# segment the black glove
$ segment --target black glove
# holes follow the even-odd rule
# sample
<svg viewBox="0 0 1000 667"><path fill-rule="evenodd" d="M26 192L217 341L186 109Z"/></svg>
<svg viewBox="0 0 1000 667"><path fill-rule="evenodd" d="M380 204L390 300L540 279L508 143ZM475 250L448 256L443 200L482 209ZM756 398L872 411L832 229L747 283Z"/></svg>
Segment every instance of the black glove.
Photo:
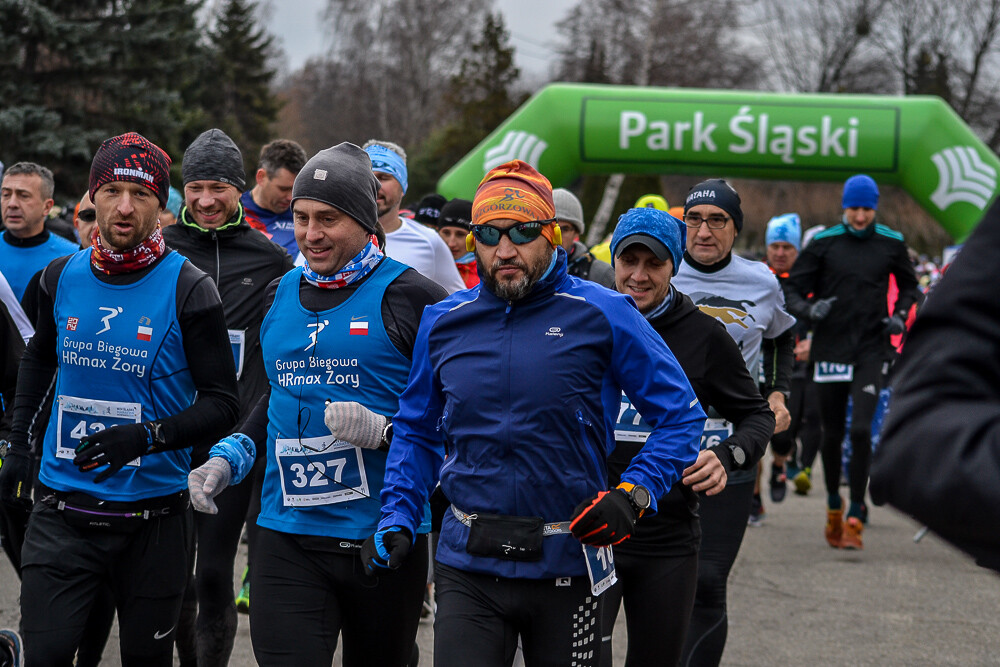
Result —
<svg viewBox="0 0 1000 667"><path fill-rule="evenodd" d="M896 314L892 316L882 320L882 322L885 326L885 331L889 336L903 334L906 330L905 320L901 314Z"/></svg>
<svg viewBox="0 0 1000 667"><path fill-rule="evenodd" d="M822 320L828 316L832 309L832 304L838 299L834 296L818 300L811 305L809 311L809 318L814 322Z"/></svg>
<svg viewBox="0 0 1000 667"><path fill-rule="evenodd" d="M609 491L603 491L579 504L574 511L570 527L572 534L585 544L600 547L616 544L631 536L637 517L635 509L624 491L616 488Z"/></svg>
<svg viewBox="0 0 1000 667"><path fill-rule="evenodd" d="M76 449L76 456L72 462L82 472L87 472L103 465L109 466L94 478L94 483L101 483L119 471L129 462L138 457L157 450L157 446L162 444L162 437L160 433L160 424L156 422L144 422L144 423L115 426L84 437Z"/></svg>
<svg viewBox="0 0 1000 667"><path fill-rule="evenodd" d="M391 526L378 531L364 542L361 548L360 556L366 575L373 576L378 568L398 569L409 552L412 544L412 538L408 529L398 526Z"/></svg>
<svg viewBox="0 0 1000 667"><path fill-rule="evenodd" d="M33 467L33 460L26 447L9 449L0 468L0 499L5 505L22 509L30 512L32 505Z"/></svg>

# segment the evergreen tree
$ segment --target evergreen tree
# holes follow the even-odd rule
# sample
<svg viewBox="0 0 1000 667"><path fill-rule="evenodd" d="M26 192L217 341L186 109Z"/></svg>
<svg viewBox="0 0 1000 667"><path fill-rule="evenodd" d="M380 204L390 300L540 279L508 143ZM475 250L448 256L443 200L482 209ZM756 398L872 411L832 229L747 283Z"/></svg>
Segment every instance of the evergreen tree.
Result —
<svg viewBox="0 0 1000 667"><path fill-rule="evenodd" d="M411 193L415 197L434 190L437 180L450 167L465 155L516 110L525 97L513 93L513 87L520 75L519 69L514 65L514 49L509 44L509 34L504 25L502 15L487 13L478 39L469 46L467 55L463 57L458 74L452 77L448 90L443 99L444 113L453 116L452 121L431 135L416 154L411 167Z"/></svg>
<svg viewBox="0 0 1000 667"><path fill-rule="evenodd" d="M7 164L28 159L51 167L57 176L57 192L65 199L76 199L85 188L92 154L103 139L129 130L138 131L167 150L175 160L180 156L180 131L185 119L180 92L199 58L196 16L202 0L0 0L0 61L6 64L0 76L0 158Z"/></svg>
<svg viewBox="0 0 1000 667"><path fill-rule="evenodd" d="M200 96L204 117L200 127L192 127L190 140L209 127L217 127L224 130L241 148L248 174L254 173L260 148L271 139L271 125L276 120L280 105L270 88L276 72L269 64L273 53L273 37L256 24L257 3L252 0L228 0L209 39L209 63L200 81L202 88Z"/></svg>

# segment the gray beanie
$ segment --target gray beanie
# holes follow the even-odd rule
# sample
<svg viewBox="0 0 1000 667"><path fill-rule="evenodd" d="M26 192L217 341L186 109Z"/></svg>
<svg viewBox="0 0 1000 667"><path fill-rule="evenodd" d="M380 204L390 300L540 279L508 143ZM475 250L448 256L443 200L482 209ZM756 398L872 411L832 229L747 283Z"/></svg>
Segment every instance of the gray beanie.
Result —
<svg viewBox="0 0 1000 667"><path fill-rule="evenodd" d="M194 181L217 181L235 186L242 192L245 187L245 173L241 151L228 135L219 129L213 128L202 133L185 150L182 163L182 179L184 185Z"/></svg>
<svg viewBox="0 0 1000 667"><path fill-rule="evenodd" d="M295 179L292 194L292 207L299 198L311 199L330 205L346 213L368 231L374 233L378 219L376 198L380 185L373 173L369 154L352 143L345 142L321 151L308 160Z"/></svg>
<svg viewBox="0 0 1000 667"><path fill-rule="evenodd" d="M557 221L570 222L576 229L578 234L583 234L584 230L583 211L582 206L578 198L571 191L561 188L557 188L552 191L553 200L555 209L555 217Z"/></svg>

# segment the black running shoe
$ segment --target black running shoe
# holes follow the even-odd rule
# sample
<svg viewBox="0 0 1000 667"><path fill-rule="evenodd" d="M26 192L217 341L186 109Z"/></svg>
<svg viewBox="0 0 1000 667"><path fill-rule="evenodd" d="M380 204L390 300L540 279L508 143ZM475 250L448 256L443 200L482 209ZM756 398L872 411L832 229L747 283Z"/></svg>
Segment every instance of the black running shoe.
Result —
<svg viewBox="0 0 1000 667"><path fill-rule="evenodd" d="M772 466L770 481L770 494L771 500L775 503L779 503L783 501L786 495L787 489L787 479L784 467Z"/></svg>

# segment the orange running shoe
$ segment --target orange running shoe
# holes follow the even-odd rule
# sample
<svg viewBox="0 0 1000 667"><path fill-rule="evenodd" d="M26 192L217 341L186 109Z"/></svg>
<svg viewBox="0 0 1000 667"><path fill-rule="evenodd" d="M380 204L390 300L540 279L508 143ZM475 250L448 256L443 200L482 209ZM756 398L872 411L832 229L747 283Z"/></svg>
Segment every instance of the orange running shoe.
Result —
<svg viewBox="0 0 1000 667"><path fill-rule="evenodd" d="M828 508L827 515L827 520L825 530L825 536L828 543L832 548L841 548L842 544L843 530L843 508L835 510Z"/></svg>
<svg viewBox="0 0 1000 667"><path fill-rule="evenodd" d="M862 521L856 517L848 517L843 527L840 548L844 549L859 550L863 549L862 539L863 525Z"/></svg>

